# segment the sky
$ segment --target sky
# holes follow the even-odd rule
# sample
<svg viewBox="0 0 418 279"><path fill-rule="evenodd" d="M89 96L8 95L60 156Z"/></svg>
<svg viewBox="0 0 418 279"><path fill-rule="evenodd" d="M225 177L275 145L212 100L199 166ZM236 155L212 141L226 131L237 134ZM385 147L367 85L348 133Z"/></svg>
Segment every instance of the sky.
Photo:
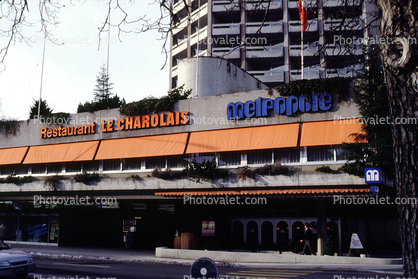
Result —
<svg viewBox="0 0 418 279"><path fill-rule="evenodd" d="M125 98L126 102L136 101L148 96L161 96L167 93L169 86L169 76L168 67L161 69L164 65L166 56L162 49L163 41L158 38L162 36L155 31L139 33L133 31L141 29L142 23L137 23L122 27L131 33L121 33L119 41L117 27L111 27L109 41L107 32L102 34L102 43L99 48L99 29L105 21L108 9L108 0L54 0L63 6L57 15L60 23L56 26L48 26L49 31L55 39L55 43L46 40L41 96L55 112L76 113L78 104L92 100L97 77L101 68L107 62L108 40L109 42L109 72L110 82L114 84L113 93ZM28 43L17 41L11 46L0 71L0 117L9 119L22 120L28 120L29 110L35 99L38 100L40 95L43 50L44 42L43 35L40 31L38 7L38 1L30 0L27 22L34 22L33 26L24 26L21 31L32 41ZM128 20L133 20L141 16L155 20L159 15L159 5L152 5L153 0L118 0L128 13ZM112 24L116 24L123 14L112 6L111 18ZM4 30L9 25L3 13L3 18L0 17L0 30ZM0 47L4 47L7 38L3 36L0 40Z"/></svg>

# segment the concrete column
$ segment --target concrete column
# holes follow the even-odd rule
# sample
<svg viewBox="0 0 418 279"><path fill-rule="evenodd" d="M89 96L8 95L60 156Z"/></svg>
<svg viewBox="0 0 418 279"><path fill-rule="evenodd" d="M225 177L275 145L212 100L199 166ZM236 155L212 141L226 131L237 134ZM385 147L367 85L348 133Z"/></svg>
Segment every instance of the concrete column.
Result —
<svg viewBox="0 0 418 279"><path fill-rule="evenodd" d="M241 18L240 25L241 45L240 50L240 58L241 62L240 67L244 70L249 70L247 69L246 50L246 43L245 45L246 37L246 12L245 8L246 4L246 0L240 0L240 14Z"/></svg>
<svg viewBox="0 0 418 279"><path fill-rule="evenodd" d="M324 17L323 4L323 0L318 0L318 22L319 38L320 66L319 77L322 78L326 78L326 64L325 53L326 49L325 48L324 25Z"/></svg>
<svg viewBox="0 0 418 279"><path fill-rule="evenodd" d="M327 240L326 225L326 213L325 202L324 200L320 200L317 205L317 232L318 236L317 241L317 255L319 256L323 256L324 254L324 248Z"/></svg>
<svg viewBox="0 0 418 279"><path fill-rule="evenodd" d="M191 40L192 30L191 21L192 5L191 0L188 0L187 3L188 7L187 8L188 12L187 27L187 51L186 49L187 54L187 58L191 58L192 57L191 44Z"/></svg>
<svg viewBox="0 0 418 279"><path fill-rule="evenodd" d="M289 83L290 81L290 64L289 47L290 43L288 23L289 19L288 6L288 1L282 1L283 9L283 22L284 42L284 48L283 46L284 54L284 60L285 66L284 79L285 83Z"/></svg>
<svg viewBox="0 0 418 279"><path fill-rule="evenodd" d="M212 56L212 36L213 20L213 16L212 12L213 6L213 2L212 0L208 0L207 4L208 8L208 13L207 18L208 16L207 29L208 34L207 37L207 48L208 56Z"/></svg>

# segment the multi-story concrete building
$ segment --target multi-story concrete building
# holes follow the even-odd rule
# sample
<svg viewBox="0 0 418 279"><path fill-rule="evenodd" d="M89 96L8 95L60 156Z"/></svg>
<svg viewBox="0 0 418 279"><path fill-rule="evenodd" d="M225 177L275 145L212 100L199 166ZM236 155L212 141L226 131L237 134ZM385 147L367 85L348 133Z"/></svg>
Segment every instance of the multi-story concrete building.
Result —
<svg viewBox="0 0 418 279"><path fill-rule="evenodd" d="M303 53L303 79L355 76L358 70L360 57L362 53L362 38L370 38L376 35L376 23L371 21L377 10L371 1L343 0L304 0L308 18L308 26L303 35L303 45L301 37L301 24L297 0L266 0L262 1L214 0L173 0L174 19L171 52L171 83L173 87L180 85L179 79L183 73L178 66L183 59L201 56L221 57L233 63L270 87L302 78L301 66Z"/></svg>

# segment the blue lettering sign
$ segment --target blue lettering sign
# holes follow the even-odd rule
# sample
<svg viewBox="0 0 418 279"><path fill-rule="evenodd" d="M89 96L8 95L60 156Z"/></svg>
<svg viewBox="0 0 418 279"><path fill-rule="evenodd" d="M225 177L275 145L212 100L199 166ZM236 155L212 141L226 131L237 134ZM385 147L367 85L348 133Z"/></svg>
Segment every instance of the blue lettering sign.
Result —
<svg viewBox="0 0 418 279"><path fill-rule="evenodd" d="M290 96L286 98L278 97L273 100L268 98L264 99L260 97L253 101L249 100L243 104L242 102L230 103L227 106L227 119L237 118L237 119L254 117L267 116L269 112L273 110L275 114L282 115L284 114L290 116L298 112L304 113L309 112L328 111L332 106L332 98L330 93L324 93L317 95L316 93L312 93L312 95L307 97L305 96L298 97L294 96Z"/></svg>

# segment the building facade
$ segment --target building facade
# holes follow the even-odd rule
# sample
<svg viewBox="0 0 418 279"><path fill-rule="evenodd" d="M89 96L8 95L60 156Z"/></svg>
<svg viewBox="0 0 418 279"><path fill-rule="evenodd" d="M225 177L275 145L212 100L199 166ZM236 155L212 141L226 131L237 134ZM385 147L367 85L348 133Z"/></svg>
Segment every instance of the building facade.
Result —
<svg viewBox="0 0 418 279"><path fill-rule="evenodd" d="M376 249L390 243L398 243L398 232L396 206L387 204L352 204L356 198L374 199L388 196L392 189L385 180L380 186L379 196L374 194L364 178L346 174L337 170L345 161L346 152L340 148L343 142L353 142L353 136L361 132L358 109L352 102L340 100L331 94L313 94L309 97L291 96L284 97L272 89L181 100L175 104L174 111L148 115L124 116L116 109L70 115L65 118L52 118L21 121L0 135L0 219L8 228L7 241L12 242L32 242L53 245L149 248L164 246L186 249L230 249L300 251L304 223L309 223L314 232L320 254L326 246L336 253L348 253L351 233L357 233L364 242ZM180 173L192 162L201 163L214 160L216 166L208 176L199 177ZM326 173L320 172L315 169L324 165L330 166L333 171Z"/></svg>
<svg viewBox="0 0 418 279"><path fill-rule="evenodd" d="M359 61L363 52L362 46L365 38L376 39L378 35L375 19L377 8L369 1L360 1L322 0L318 1L304 0L304 6L307 12L308 22L307 28L301 36L301 23L298 7L299 1L268 0L259 1L206 0L173 0L173 7L171 57L171 84L174 88L179 85L179 63L186 58L205 56L225 58L270 87L302 78L301 68L303 67L303 79L307 79L355 76L360 68Z"/></svg>

